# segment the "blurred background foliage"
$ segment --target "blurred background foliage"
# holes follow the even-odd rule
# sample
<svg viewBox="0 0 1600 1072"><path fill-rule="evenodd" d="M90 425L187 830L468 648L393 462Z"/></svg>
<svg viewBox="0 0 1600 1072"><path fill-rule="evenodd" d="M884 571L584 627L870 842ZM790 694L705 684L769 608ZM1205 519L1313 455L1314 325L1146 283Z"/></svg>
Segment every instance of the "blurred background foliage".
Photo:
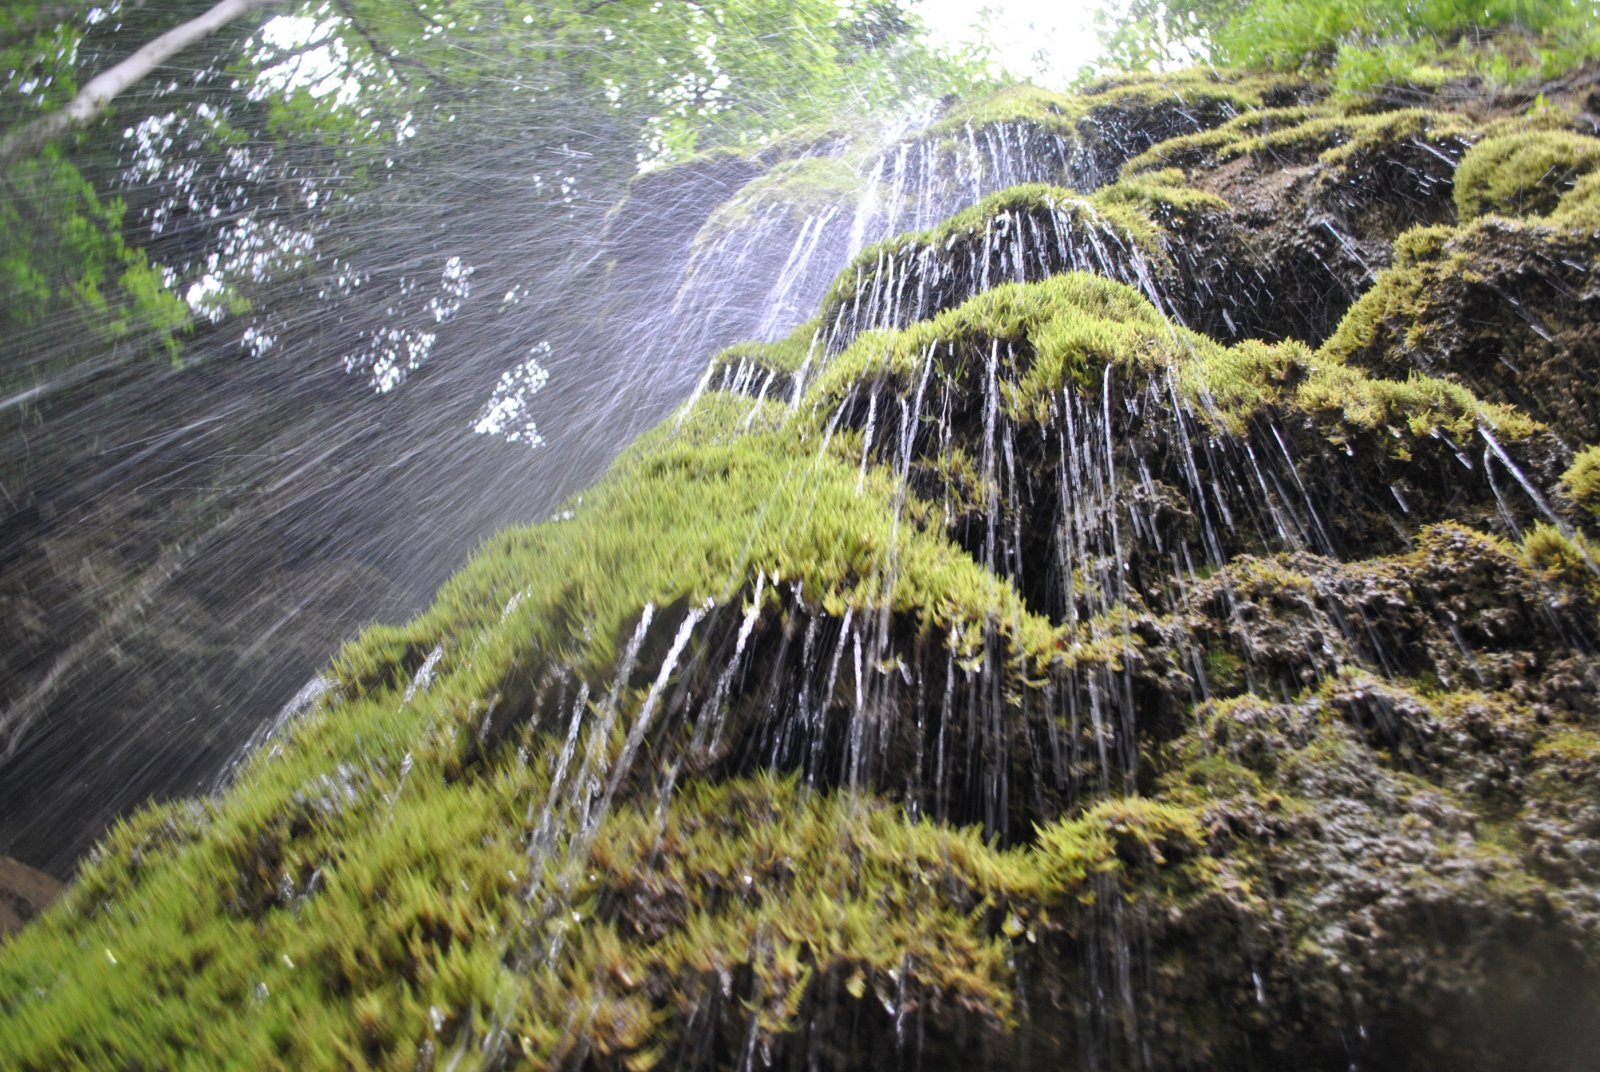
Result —
<svg viewBox="0 0 1600 1072"><path fill-rule="evenodd" d="M315 321L310 308L340 302L347 339L326 341L355 369L385 360L360 341L396 337L460 305L463 280L438 267L451 259L435 236L418 245L423 219L435 231L467 196L529 211L519 227L569 239L577 203L614 200L639 167L711 147L745 145L798 125L968 89L986 77L974 56L948 56L922 43L915 15L895 0L729 0L716 4L615 0L323 0L299 4L253 0L242 14L163 61L110 102L104 113L33 150L0 155L0 411L8 422L35 420L53 396L94 389L101 376L155 359L177 363L225 354L260 356ZM0 11L0 137L11 140L68 106L92 78L130 61L143 46L212 10L214 0L113 0L98 6L24 0ZM505 201L508 183L533 196Z"/></svg>

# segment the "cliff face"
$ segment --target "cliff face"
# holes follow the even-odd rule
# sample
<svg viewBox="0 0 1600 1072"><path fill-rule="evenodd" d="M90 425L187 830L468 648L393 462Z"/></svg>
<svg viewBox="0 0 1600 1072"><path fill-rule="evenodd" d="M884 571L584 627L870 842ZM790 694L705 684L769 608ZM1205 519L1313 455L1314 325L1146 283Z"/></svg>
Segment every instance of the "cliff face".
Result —
<svg viewBox="0 0 1600 1072"><path fill-rule="evenodd" d="M794 336L719 354L697 399L646 437L555 520L500 535L409 625L373 628L335 661L331 689L214 800L155 809L115 832L56 909L0 949L0 1048L21 1068L194 1064L585 1067L1578 1068L1600 1039L1600 569L1597 565L1600 198L1592 98L1555 86L1535 109L1458 94L1398 110L1336 102L1305 82L1191 75L1066 99L1024 90L957 107L899 157L945 167L1018 155L1057 169L859 255ZM783 228L754 191L716 226ZM791 168L773 197L845 197L839 188L794 190Z"/></svg>

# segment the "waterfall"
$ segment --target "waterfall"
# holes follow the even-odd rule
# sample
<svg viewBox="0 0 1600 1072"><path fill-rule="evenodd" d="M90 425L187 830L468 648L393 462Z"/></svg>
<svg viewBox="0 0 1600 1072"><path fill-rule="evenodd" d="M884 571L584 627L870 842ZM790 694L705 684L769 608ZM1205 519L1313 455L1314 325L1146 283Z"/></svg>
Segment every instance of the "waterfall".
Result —
<svg viewBox="0 0 1600 1072"><path fill-rule="evenodd" d="M222 788L200 803L163 805L120 827L85 869L66 908L0 949L0 1038L24 1063L158 1065L168 1038L251 1063L584 1068L1330 1067L1570 1068L1595 1043L1600 859L1592 850L1600 740L1592 407L1519 393L1487 353L1525 347L1552 379L1592 355L1594 289L1579 281L1600 233L1555 218L1472 217L1442 181L1489 123L1441 95L1430 113L1359 108L1304 80L1195 72L1020 108L1005 92L906 123L787 141L638 178L561 316L491 382L489 439L573 444L611 467L541 507L548 520L496 533L415 618L362 632L257 736ZM1356 193L1347 178L1362 160L1416 173ZM580 415L549 404L563 392L605 402Z"/></svg>

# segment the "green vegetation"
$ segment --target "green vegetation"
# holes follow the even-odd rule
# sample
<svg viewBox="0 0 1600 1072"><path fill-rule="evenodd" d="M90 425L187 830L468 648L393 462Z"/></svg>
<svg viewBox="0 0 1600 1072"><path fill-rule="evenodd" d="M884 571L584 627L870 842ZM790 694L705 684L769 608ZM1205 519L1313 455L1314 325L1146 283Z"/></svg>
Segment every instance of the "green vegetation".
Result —
<svg viewBox="0 0 1600 1072"><path fill-rule="evenodd" d="M1056 93L1026 84L1003 87L991 93L961 99L927 130L930 137L952 137L961 135L970 127L976 129L1003 124L1020 123L1035 129L1046 130L1071 140L1077 137L1077 123L1081 116L1081 104L1078 98Z"/></svg>
<svg viewBox="0 0 1600 1072"><path fill-rule="evenodd" d="M976 132L995 126L1011 124L1054 134L1072 146L1090 146L1117 139L1118 133L1136 124L1142 134L1160 137L1216 126L1263 108L1273 102L1315 91L1304 79L1249 71L1224 71L1190 68L1160 75L1128 74L1101 78L1069 96L1025 84L1009 85L987 94L973 94L959 100L927 129L927 136L961 145L969 129Z"/></svg>
<svg viewBox="0 0 1600 1072"><path fill-rule="evenodd" d="M759 178L749 183L716 209L696 236L696 245L703 245L735 232L740 228L776 216L797 229L808 217L850 207L860 197L863 181L850 159L835 155L780 161Z"/></svg>
<svg viewBox="0 0 1600 1072"><path fill-rule="evenodd" d="M1112 896L1154 914L1264 909L1250 889L1261 864L1241 845L1220 849L1201 817L1215 807L1179 769L1171 797L1106 796L1069 815L1046 816L1028 844L1003 851L971 831L914 819L890 799L816 792L787 777L684 784L662 812L648 789L651 766L688 755L691 724L646 722L657 691L615 675L649 614L684 623L678 688L709 688L719 622L781 630L784 618L889 612L969 666L989 659L1020 698L1030 679L1113 665L1145 647L1124 612L1069 628L1039 617L1010 586L950 542L927 508L880 465L860 465L861 437L825 427L845 396L864 383L908 392L919 362L936 360L940 377L971 380L997 343L1006 350L1001 389L1011 419L1042 424L1061 390L1093 389L1108 366L1124 381L1175 376L1182 397L1220 432L1242 433L1256 411L1305 412L1330 429L1390 425L1415 438L1442 427L1459 436L1486 412L1464 390L1427 381L1384 382L1317 359L1298 343L1225 346L1172 325L1132 288L1081 272L997 288L902 332L867 334L829 363L791 420L783 407L715 393L635 444L564 519L502 534L442 590L434 608L406 626L373 628L335 661L336 692L249 766L220 802L159 808L117 831L59 908L7 946L0 962L0 1047L26 1069L60 1063L163 1065L178 1047L196 1059L296 1066L414 1064L417 1047L462 1054L501 1032L531 1062L561 1062L581 1047L644 1066L665 1060L721 979L734 976L759 1038L775 1041L796 1030L803 1007L823 992L913 994L960 1009L997 1038L1016 1027L1011 948L1080 935L1081 916ZM564 700L579 681L588 689L569 755L618 801L593 831L563 802L575 776L558 757L571 715ZM1244 599L1313 601L1310 577L1244 561L1209 578ZM1208 660L1221 689L1244 683L1240 659L1221 649ZM809 326L768 351L787 368ZM656 760L631 772L628 757L641 744ZM1240 774L1228 783L1249 794L1265 783ZM1528 550L1530 564L1548 575L1550 553ZM255 1011L244 1025L230 1015L242 1002Z"/></svg>
<svg viewBox="0 0 1600 1072"><path fill-rule="evenodd" d="M1106 27L1101 34L1111 61L1132 68L1205 58L1217 63L1247 67L1326 72L1339 92L1359 96L1395 87L1433 89L1452 79L1471 77L1498 83L1554 77L1600 55L1600 35L1588 0L1496 0L1487 4L1462 0L1433 0L1423 3L1383 0L1333 3L1328 0L1132 0L1116 25Z"/></svg>
<svg viewBox="0 0 1600 1072"><path fill-rule="evenodd" d="M0 230L7 238L0 250L0 290L7 296L0 314L0 331L34 337L57 317L82 321L96 345L130 344L137 350L161 350L174 360L180 355L180 337L190 323L190 310L143 251L125 240L122 226L127 207L121 199L102 201L94 187L53 145L38 158L22 161L0 174ZM55 372L54 361L39 365L35 360L8 369L0 378L0 388L17 388L29 378Z"/></svg>
<svg viewBox="0 0 1600 1072"><path fill-rule="evenodd" d="M1030 183L997 192L925 231L902 234L864 249L836 278L823 300L821 320L828 325L860 295L869 292L879 271L894 273L913 271L920 257L929 253L958 266L978 259L984 251L986 238L1028 220L1048 229L1046 233L1058 234L1072 246L1104 259L1107 270L1118 260L1131 260L1133 256L1161 257L1160 230L1139 207L1141 199L1136 191L1125 191L1129 196L1089 197L1061 187ZM1150 198L1156 197L1154 189L1147 191Z"/></svg>
<svg viewBox="0 0 1600 1072"><path fill-rule="evenodd" d="M1510 216L1549 215L1580 177L1600 170L1600 139L1562 131L1538 131L1487 138L1473 147L1461 161L1453 187L1456 205L1462 221L1491 212Z"/></svg>
<svg viewBox="0 0 1600 1072"><path fill-rule="evenodd" d="M1600 548L1580 531L1564 532L1557 526L1541 522L1528 531L1523 538L1521 550L1523 561L1532 569L1538 570L1567 586L1590 593L1591 599L1600 598Z"/></svg>
<svg viewBox="0 0 1600 1072"><path fill-rule="evenodd" d="M729 369L743 363L783 376L793 376L810 365L821 364L823 344L820 334L820 320L814 319L802 324L782 339L771 343L748 342L735 344L720 351L711 361L715 369Z"/></svg>
<svg viewBox="0 0 1600 1072"><path fill-rule="evenodd" d="M1600 516L1600 447L1590 446L1575 455L1572 465L1561 476L1562 487L1575 504L1593 514Z"/></svg>
<svg viewBox="0 0 1600 1072"><path fill-rule="evenodd" d="M1133 207L1156 227L1163 238L1184 233L1208 216L1229 212L1230 206L1224 199L1214 193L1198 190L1186 183L1182 171L1176 168L1165 168L1160 170L1138 173L1095 191L1091 200L1104 210L1120 205ZM1140 228L1147 237L1149 228Z"/></svg>
<svg viewBox="0 0 1600 1072"><path fill-rule="evenodd" d="M109 352L137 371L151 354L176 361L194 320L205 324L211 350L293 349L298 303L338 301L353 337L394 331L414 342L438 329L436 271L397 270L414 258L389 246L446 228L421 223L423 213L454 221L487 203L511 208L514 195L462 174L469 195L441 176L446 161L489 161L504 150L506 115L516 115L521 159L516 189L532 189L547 210L528 214L529 241L569 247L594 228L585 206L611 203L642 161L683 159L698 150L736 145L751 150L796 127L986 84L976 64L929 49L914 15L892 0L866 0L841 7L832 0L737 0L717 8L561 0L354 0L234 5L233 17L141 75L142 49L209 12L216 0L80 7L27 0L0 13L0 280L0 394L86 381ZM132 84L68 123L68 104L92 79L119 68L129 70ZM281 13L298 16L314 40L289 41L264 26ZM514 284L478 275L479 294L506 294ZM439 263L467 250L440 249Z"/></svg>
<svg viewBox="0 0 1600 1072"><path fill-rule="evenodd" d="M1600 171L1591 171L1576 182L1571 190L1562 197L1550 219L1553 224L1591 231L1600 230Z"/></svg>
<svg viewBox="0 0 1600 1072"><path fill-rule="evenodd" d="M1600 172L1579 176L1546 221L1484 219L1411 229L1394 241L1394 262L1320 349L1294 339L1223 342L1175 324L1135 287L1080 270L984 289L963 278L905 329L865 331L827 355L821 336L884 262L971 258L1001 220L1046 222L1109 252L1101 267L1170 266L1171 243L1234 210L1199 174L1233 160L1308 168L1314 182L1356 185L1415 150L1447 162L1476 141L1456 194L1501 211L1541 192L1549 140L1428 107L1357 115L1344 103L1224 113L1284 99L1198 73L1175 80L1182 93L1215 85L1202 132L1160 142L1092 196L1040 184L999 192L931 229L871 248L833 284L820 315L780 341L725 348L711 372L747 366L803 381L797 408L714 389L646 435L552 521L496 535L414 621L369 629L334 660L331 691L211 800L154 808L117 828L57 909L0 949L0 1050L19 1067L525 1065L666 1068L785 1048L827 1024L840 1064L881 1058L906 1017L940 1045L973 1042L993 1064L1064 1048L1058 1007L1083 1008L1083 1030L1141 1042L1140 1064L1160 1068L1352 1061L1351 1016L1428 1057L1472 1055L1485 964L1529 982L1506 1000L1515 1021L1561 988L1592 988L1600 955L1592 860L1551 850L1590 829L1599 743L1586 646L1600 603L1593 543L1468 469L1457 445L1490 436L1547 487L1565 451L1538 420L1451 369L1423 375L1413 353L1442 353L1445 335L1494 340L1487 318L1440 327L1426 315L1452 281L1481 279L1494 242L1545 253L1578 238L1558 222ZM1120 82L1080 102L1024 88L951 110L945 124L1021 121L1074 138L1097 107L1161 112L1178 98ZM719 234L764 213L838 204L856 178L846 162L778 154L769 171L714 218ZM1585 449L1565 472L1556 509L1600 512L1600 448ZM1100 1002L1120 971L1130 948L1142 957L1136 994ZM868 769L831 779L851 747L866 747ZM1372 6L1323 31L1342 43ZM1068 430L1076 404L1105 425ZM1522 527L1518 544L1479 529ZM1411 1044L1414 1023L1443 1025Z"/></svg>
<svg viewBox="0 0 1600 1072"><path fill-rule="evenodd" d="M1416 373L1403 380L1376 379L1340 360L1332 346L1314 355L1298 341L1271 345L1251 340L1227 348L1204 336L1172 325L1134 288L1086 273L1069 272L1032 284L1003 284L901 332L864 334L832 362L815 383L807 400L824 420L860 380L889 377L907 390L923 360L935 360L947 375L977 376L992 342L1007 349L1003 391L1009 417L1043 425L1063 387L1093 388L1107 367L1138 376L1174 374L1185 401L1220 430L1241 435L1252 416L1271 408L1314 416L1338 442L1348 430L1391 430L1397 452L1409 441L1443 431L1459 439L1482 421L1507 440L1534 435L1541 426L1509 406L1482 403L1462 386Z"/></svg>
<svg viewBox="0 0 1600 1072"><path fill-rule="evenodd" d="M1323 166L1324 181L1335 181L1343 177L1356 178L1362 165L1400 145L1415 144L1443 154L1458 155L1470 144L1473 123L1458 115L1425 109L1407 109L1366 114L1348 112L1336 104L1266 110L1247 114L1215 128L1161 142L1124 164L1123 174L1129 176L1170 168L1211 168L1246 156L1281 167L1314 162Z"/></svg>

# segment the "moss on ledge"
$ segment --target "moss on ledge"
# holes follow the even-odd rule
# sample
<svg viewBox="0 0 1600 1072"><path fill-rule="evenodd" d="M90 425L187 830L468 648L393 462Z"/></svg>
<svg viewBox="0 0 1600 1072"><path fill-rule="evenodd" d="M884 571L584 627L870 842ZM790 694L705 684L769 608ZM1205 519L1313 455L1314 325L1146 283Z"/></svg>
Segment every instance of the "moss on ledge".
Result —
<svg viewBox="0 0 1600 1072"><path fill-rule="evenodd" d="M1124 165L1125 176L1176 166L1190 171L1198 167L1210 168L1245 156L1269 160L1279 167L1319 162L1336 173L1347 171L1354 162L1404 143L1416 143L1458 158L1475 136L1477 125L1464 117L1447 112L1416 108L1372 113L1351 112L1335 105L1326 104L1250 112L1213 129L1162 141Z"/></svg>
<svg viewBox="0 0 1600 1072"><path fill-rule="evenodd" d="M835 156L816 156L781 161L745 185L711 214L695 237L696 245L704 245L766 218L778 219L798 228L808 217L850 206L860 195L863 181L851 160Z"/></svg>
<svg viewBox="0 0 1600 1072"><path fill-rule="evenodd" d="M1593 240L1576 225L1495 220L1414 230L1396 242L1396 267L1320 350L1293 339L1225 343L1177 325L1133 286L1077 270L990 287L980 251L1047 217L1077 240L1115 245L1106 270L1161 267L1170 237L1236 210L1183 175L1241 144L1351 182L1375 160L1455 148L1463 129L1429 111L1340 117L1299 107L1253 114L1130 166L1124 179L1087 196L1044 185L1008 190L926 232L885 243L836 284L825 316L777 342L729 347L712 360L712 390L628 449L605 478L546 523L497 535L413 622L370 628L334 661L331 690L212 800L157 808L118 828L59 906L0 949L0 1051L16 1067L713 1067L964 1068L1046 1062L1162 1072L1195 1067L1572 1068L1600 1042L1600 850L1600 595L1593 544L1569 522L1600 500L1595 447L1572 456L1502 389L1463 366L1418 369L1423 354L1520 355L1480 313L1497 285L1549 327L1564 308L1502 285L1569 260L1586 272ZM1023 89L969 108L960 122L1009 122L1033 108L1063 138L1144 110L1192 128L1176 111L1209 93L1201 121L1298 97L1292 78L1248 86L1198 73L1165 85L1103 85L1085 103ZM819 341L883 262L902 272L952 252L975 259L899 330L863 331L830 353ZM1558 526L1467 456L1474 439L1554 504ZM1548 370L1585 352L1582 330L1554 334ZM798 159L768 186L831 191ZM1533 1031L1552 1057L1518 1047Z"/></svg>
<svg viewBox="0 0 1600 1072"><path fill-rule="evenodd" d="M1098 200L1061 187L1030 183L1001 190L928 230L904 234L868 247L840 272L823 298L821 316L836 348L864 325L897 327L948 308L993 282L1039 279L1068 269L1094 267L1107 276L1137 278L1147 260L1163 258L1159 228L1139 206L1143 199L1133 190L1126 197ZM870 306L875 295L879 306L892 295L880 293L887 282L905 288L908 278L920 301L913 313ZM1153 186L1144 192L1148 199L1158 196ZM1169 199L1181 196L1168 190Z"/></svg>
<svg viewBox="0 0 1600 1072"><path fill-rule="evenodd" d="M1317 96L1320 91L1312 82L1293 76L1198 68L1155 76L1137 75L1104 79L1071 96L1024 84L1005 87L990 94L957 102L926 131L931 138L955 138L1001 126L1012 126L1051 136L1085 151L1099 170L1113 174L1125 159L1154 143L1215 127L1260 109L1293 104Z"/></svg>
<svg viewBox="0 0 1600 1072"><path fill-rule="evenodd" d="M1600 139L1564 131L1532 131L1487 138L1475 145L1462 160L1455 179L1455 201L1462 221L1489 213L1516 216L1550 214L1578 179L1600 169Z"/></svg>
<svg viewBox="0 0 1600 1072"><path fill-rule="evenodd" d="M1011 418L1041 423L1063 388L1094 388L1107 368L1139 376L1173 374L1183 399L1219 430L1238 435L1254 415L1268 409L1302 413L1320 420L1329 429L1389 429L1411 441L1443 432L1459 440L1481 422L1508 440L1528 438L1541 427L1509 406L1482 403L1461 386L1415 373L1403 380L1379 380L1297 343L1267 344L1252 340L1230 347L1172 324L1134 288L1082 272L1070 272L1030 284L1003 284L900 332L864 334L820 374L807 401L818 415L830 414L860 381L886 376L907 385L929 355L969 372L992 343L1024 354L1003 392Z"/></svg>
<svg viewBox="0 0 1600 1072"><path fill-rule="evenodd" d="M980 127L1009 123L1023 123L1071 138L1076 137L1076 121L1081 111L1076 98L1027 84L1020 84L1003 88L988 94L955 102L926 132L931 137L944 137L961 133L969 127Z"/></svg>
<svg viewBox="0 0 1600 1072"><path fill-rule="evenodd" d="M1600 518L1600 447L1592 446L1576 453L1572 465L1562 474L1561 481L1563 488L1575 504Z"/></svg>
<svg viewBox="0 0 1600 1072"><path fill-rule="evenodd" d="M1600 403L1592 390L1590 371L1597 353L1592 324L1600 303L1600 293L1587 267L1600 251L1600 234L1566 220L1517 221L1488 216L1454 229L1430 228L1399 240L1397 261L1355 305L1319 351L1319 358L1363 366L1394 377L1414 370L1454 380L1489 400L1514 404L1578 443L1600 440Z"/></svg>

